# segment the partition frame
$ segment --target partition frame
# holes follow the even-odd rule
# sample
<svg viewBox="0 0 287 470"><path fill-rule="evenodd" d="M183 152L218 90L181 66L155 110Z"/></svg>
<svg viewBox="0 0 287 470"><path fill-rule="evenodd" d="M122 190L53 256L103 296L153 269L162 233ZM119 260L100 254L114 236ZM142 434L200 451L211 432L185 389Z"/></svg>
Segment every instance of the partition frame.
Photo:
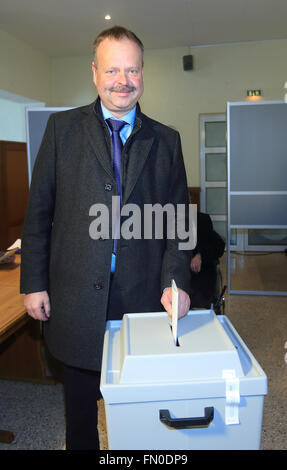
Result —
<svg viewBox="0 0 287 470"><path fill-rule="evenodd" d="M30 137L29 118L29 113L32 112L49 112L49 116L54 113L69 110L74 108L72 107L27 107L26 110L26 126L27 148L27 153L28 173L28 177L29 185L30 187L33 169L31 165L32 156L31 153L31 141Z"/></svg>
<svg viewBox="0 0 287 470"><path fill-rule="evenodd" d="M227 102L227 111L226 115L227 119L227 285L229 294L267 295L280 296L287 296L287 291L269 291L247 290L241 290L231 289L231 269L230 256L231 252L230 241L230 233L231 229L283 229L287 228L287 225L276 225L264 224L260 225L240 224L231 224L231 196L234 195L240 196L251 195L269 195L274 194L287 196L287 191L232 191L230 185L230 176L231 158L230 151L231 147L230 142L230 110L232 106L252 106L276 104L287 104L282 100L278 101L238 102Z"/></svg>

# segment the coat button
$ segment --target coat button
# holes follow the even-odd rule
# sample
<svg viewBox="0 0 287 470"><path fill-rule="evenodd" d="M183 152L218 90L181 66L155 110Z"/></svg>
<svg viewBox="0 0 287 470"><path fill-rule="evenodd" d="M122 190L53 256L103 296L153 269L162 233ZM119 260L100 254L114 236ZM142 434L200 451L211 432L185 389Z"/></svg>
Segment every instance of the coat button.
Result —
<svg viewBox="0 0 287 470"><path fill-rule="evenodd" d="M106 192L107 191L111 191L113 188L113 184L111 183L106 183L104 188Z"/></svg>
<svg viewBox="0 0 287 470"><path fill-rule="evenodd" d="M102 285L98 283L94 283L94 287L96 290L100 290L104 287Z"/></svg>

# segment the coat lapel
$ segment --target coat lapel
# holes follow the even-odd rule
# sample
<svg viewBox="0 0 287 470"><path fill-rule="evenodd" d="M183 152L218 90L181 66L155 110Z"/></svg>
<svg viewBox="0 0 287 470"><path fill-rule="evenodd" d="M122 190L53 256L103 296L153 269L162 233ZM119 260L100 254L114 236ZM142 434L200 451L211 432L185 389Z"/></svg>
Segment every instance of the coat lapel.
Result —
<svg viewBox="0 0 287 470"><path fill-rule="evenodd" d="M134 136L131 136L131 143L129 147L128 156L127 174L123 197L123 204L126 203L131 194L142 171L149 155L154 141L155 136L152 130L145 121L144 117L141 113L139 119L140 124L138 129L134 129ZM85 110L86 116L84 126L88 140L96 156L103 167L110 177L114 179L112 164L112 160L110 155L106 138L109 135L104 122L95 113L95 103L93 103Z"/></svg>
<svg viewBox="0 0 287 470"><path fill-rule="evenodd" d="M149 157L154 140L155 137L153 132L148 127L144 126L138 132L137 130L137 135L133 139L129 149L129 153L127 169L127 175L123 198L123 204L125 204L130 196L134 188L148 158Z"/></svg>
<svg viewBox="0 0 287 470"><path fill-rule="evenodd" d="M89 109L86 118L84 126L86 132L87 138L96 156L105 170L111 178L114 178L112 166L112 162L108 147L107 141L105 135L108 136L108 132L105 128L105 124L96 115L94 111L94 104L92 104Z"/></svg>

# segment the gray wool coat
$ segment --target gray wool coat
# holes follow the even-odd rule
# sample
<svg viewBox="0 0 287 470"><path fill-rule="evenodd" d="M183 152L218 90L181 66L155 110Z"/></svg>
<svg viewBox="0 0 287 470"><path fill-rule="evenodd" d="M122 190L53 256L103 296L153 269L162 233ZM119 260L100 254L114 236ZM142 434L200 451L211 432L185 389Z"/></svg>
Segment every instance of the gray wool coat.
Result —
<svg viewBox="0 0 287 470"><path fill-rule="evenodd" d="M59 360L69 365L92 370L100 370L110 282L110 268L113 241L111 237L91 238L89 231L91 223L96 218L89 215L91 206L100 203L108 207L111 214L112 196L117 195L116 184L113 174L111 152L111 138L101 114L99 98L90 105L54 114L50 116L34 167L22 237L21 293L29 293L47 290L50 296L51 308L50 319L44 323L44 334L50 353ZM137 113L133 131L123 148L122 159L123 203L133 203L142 208L144 204L188 204L188 193L179 133L145 116L137 104ZM129 312L149 312L162 310L160 299L163 289L171 284L171 280L175 279L177 286L189 293L190 283L190 251L178 250L178 240L153 239L122 239L118 241L116 269L114 275L116 292L119 299L117 317Z"/></svg>

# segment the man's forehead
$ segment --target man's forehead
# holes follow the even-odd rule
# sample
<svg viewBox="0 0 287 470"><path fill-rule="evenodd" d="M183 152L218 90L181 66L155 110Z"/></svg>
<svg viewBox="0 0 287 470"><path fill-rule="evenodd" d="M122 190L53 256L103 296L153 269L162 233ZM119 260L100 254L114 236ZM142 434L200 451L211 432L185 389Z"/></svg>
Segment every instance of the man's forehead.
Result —
<svg viewBox="0 0 287 470"><path fill-rule="evenodd" d="M127 38L116 39L108 37L103 40L99 45L96 52L97 58L101 57L101 59L108 59L108 57L120 55L129 53L134 54L139 56L139 60L141 60L141 50L139 46L133 41Z"/></svg>

